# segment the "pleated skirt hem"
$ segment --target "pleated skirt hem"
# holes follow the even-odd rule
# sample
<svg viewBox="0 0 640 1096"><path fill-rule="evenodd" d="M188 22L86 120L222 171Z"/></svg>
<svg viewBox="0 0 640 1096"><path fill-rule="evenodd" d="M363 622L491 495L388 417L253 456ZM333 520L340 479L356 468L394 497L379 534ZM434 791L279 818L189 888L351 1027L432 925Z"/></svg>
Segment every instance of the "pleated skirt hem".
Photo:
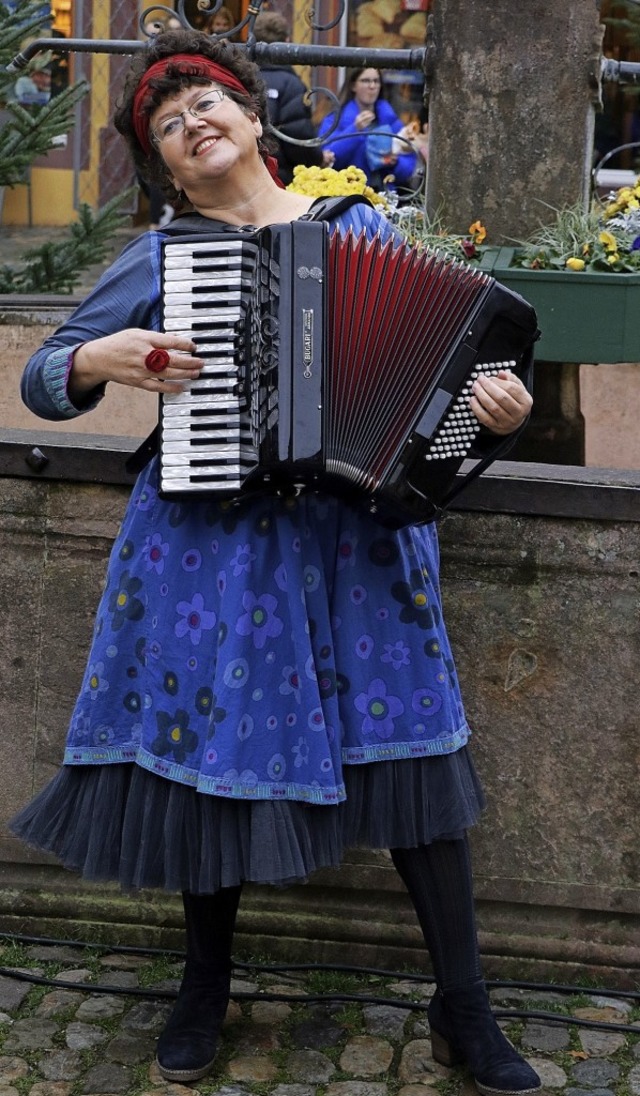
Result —
<svg viewBox="0 0 640 1096"><path fill-rule="evenodd" d="M324 806L288 801L243 801L202 794L189 787L164 779L134 764L63 766L53 780L9 823L12 832L33 847L54 854L64 866L88 880L118 882L126 891L150 888L206 894L246 882L284 886L303 881L320 868L339 866L347 848L405 848L461 836L478 818L485 804L482 789L467 746L451 754L427 758L344 766L347 800L339 805Z"/></svg>

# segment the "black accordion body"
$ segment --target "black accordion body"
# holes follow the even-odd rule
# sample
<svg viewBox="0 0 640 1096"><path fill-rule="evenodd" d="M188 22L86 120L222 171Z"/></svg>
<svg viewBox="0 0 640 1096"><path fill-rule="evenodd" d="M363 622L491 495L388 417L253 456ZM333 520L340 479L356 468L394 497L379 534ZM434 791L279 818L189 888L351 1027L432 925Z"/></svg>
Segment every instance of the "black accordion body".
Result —
<svg viewBox="0 0 640 1096"><path fill-rule="evenodd" d="M365 506L381 523L393 527L431 519L440 509L481 428L469 408L470 389L479 371L494 374L505 367L520 375L529 369L538 332L534 310L525 301L476 268L399 242L332 232L324 221L301 220L265 228L183 236L163 241L162 288L163 331L191 337L205 363L199 378L186 384L183 392L160 398L160 491L165 497L216 492L234 496L260 491L319 490Z"/></svg>

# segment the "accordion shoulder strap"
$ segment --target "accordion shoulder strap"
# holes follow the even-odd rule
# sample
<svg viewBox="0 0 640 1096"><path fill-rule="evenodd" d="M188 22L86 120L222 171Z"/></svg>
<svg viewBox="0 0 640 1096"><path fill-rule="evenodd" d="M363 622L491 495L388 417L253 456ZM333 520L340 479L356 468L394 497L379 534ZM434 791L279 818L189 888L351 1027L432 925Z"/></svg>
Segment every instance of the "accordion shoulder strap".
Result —
<svg viewBox="0 0 640 1096"><path fill-rule="evenodd" d="M208 218L196 213L181 214L173 220L162 230L165 235L174 236L186 233L236 231L239 227L220 220ZM320 221L332 219L357 204L364 204L371 207L369 200L363 195L355 194L337 197L326 197L315 200L307 213L302 215L299 219L304 221L309 220Z"/></svg>
<svg viewBox="0 0 640 1096"><path fill-rule="evenodd" d="M363 195L355 194L337 197L328 197L316 199L307 214L302 215L301 220L328 220L338 216L356 204L364 204L372 208L371 202Z"/></svg>

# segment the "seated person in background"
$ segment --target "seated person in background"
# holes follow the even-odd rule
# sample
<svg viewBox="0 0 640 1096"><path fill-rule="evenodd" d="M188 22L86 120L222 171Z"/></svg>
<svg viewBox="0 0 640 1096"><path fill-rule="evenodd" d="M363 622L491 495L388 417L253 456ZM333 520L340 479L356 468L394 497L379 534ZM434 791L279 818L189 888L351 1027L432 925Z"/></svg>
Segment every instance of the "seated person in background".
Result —
<svg viewBox="0 0 640 1096"><path fill-rule="evenodd" d="M382 83L380 73L374 68L358 68L349 72L339 95L340 107L336 129L330 132L335 121L335 113L329 113L318 126L320 135L329 134L325 148L334 154L333 166L338 170L354 165L364 172L370 185L377 190L382 189L386 179L392 176L395 185L409 184L416 167L416 156L404 139L394 141L393 137L411 139L413 132L410 127L405 127L390 105L382 96Z"/></svg>
<svg viewBox="0 0 640 1096"><path fill-rule="evenodd" d="M20 103L24 106L32 105L37 106L45 106L52 97L52 73L48 67L36 69L31 72L25 72L23 76L19 76L13 85L13 99L16 103Z"/></svg>
<svg viewBox="0 0 640 1096"><path fill-rule="evenodd" d="M261 74L267 89L269 117L271 124L287 136L301 141L316 138L316 130L312 120L310 109L305 100L308 89L290 66L260 64ZM319 146L304 147L279 140L277 149L278 175L285 186L293 180L293 168L300 163L306 166L322 166L333 162L333 155L325 156ZM289 29L285 18L275 11L266 11L258 14L255 21L254 32L256 40L260 42L290 42Z"/></svg>

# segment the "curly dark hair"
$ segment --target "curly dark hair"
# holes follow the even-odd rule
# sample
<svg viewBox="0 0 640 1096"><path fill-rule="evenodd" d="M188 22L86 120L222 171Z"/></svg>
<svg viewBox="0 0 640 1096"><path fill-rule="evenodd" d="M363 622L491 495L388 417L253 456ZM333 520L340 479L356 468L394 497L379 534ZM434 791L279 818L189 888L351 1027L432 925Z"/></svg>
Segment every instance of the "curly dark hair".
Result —
<svg viewBox="0 0 640 1096"><path fill-rule="evenodd" d="M258 66L249 60L242 50L225 40L218 40L198 31L176 30L165 32L152 39L150 45L135 55L126 79L123 94L118 104L114 119L116 129L126 138L137 170L148 182L158 187L170 200L175 201L179 195L169 177L166 166L155 144L151 142L151 153L147 155L138 142L133 123L133 105L136 92L142 76L154 63L177 53L201 55L228 69L246 88L248 93L246 97L231 89L225 89L225 94L245 110L257 115L266 131L258 146L263 160L272 150L272 143L266 134L268 126L268 110L266 92ZM150 91L145 107L145 113L150 117L154 110L167 99L194 85L210 85L211 81L208 77L184 74L170 67L165 74L151 80Z"/></svg>

